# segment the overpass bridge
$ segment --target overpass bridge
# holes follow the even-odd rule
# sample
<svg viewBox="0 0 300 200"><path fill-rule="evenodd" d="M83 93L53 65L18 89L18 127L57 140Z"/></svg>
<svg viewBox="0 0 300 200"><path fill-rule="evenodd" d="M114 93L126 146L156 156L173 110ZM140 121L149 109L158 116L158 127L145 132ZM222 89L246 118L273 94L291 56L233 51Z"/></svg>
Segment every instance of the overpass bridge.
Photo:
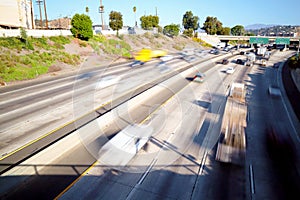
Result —
<svg viewBox="0 0 300 200"><path fill-rule="evenodd" d="M218 35L215 37L218 37L220 41L222 41L226 42L234 40L237 41L250 41L250 38L263 38L267 39L272 42L274 41L274 42L278 39L283 39L281 38L289 39L291 43L292 42L299 42L300 38L300 37L288 37L272 36L239 36L223 35Z"/></svg>

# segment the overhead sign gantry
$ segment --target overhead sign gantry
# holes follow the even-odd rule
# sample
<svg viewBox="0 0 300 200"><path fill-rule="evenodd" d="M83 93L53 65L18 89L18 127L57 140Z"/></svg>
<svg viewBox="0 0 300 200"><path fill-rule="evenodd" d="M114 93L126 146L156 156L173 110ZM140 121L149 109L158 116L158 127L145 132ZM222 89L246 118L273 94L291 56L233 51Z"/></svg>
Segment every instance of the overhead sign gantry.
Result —
<svg viewBox="0 0 300 200"><path fill-rule="evenodd" d="M269 42L269 38L261 37L250 37L249 42L251 44L268 44Z"/></svg>
<svg viewBox="0 0 300 200"><path fill-rule="evenodd" d="M289 45L290 45L290 38L276 38L275 41L276 44L281 44L284 45L282 44Z"/></svg>

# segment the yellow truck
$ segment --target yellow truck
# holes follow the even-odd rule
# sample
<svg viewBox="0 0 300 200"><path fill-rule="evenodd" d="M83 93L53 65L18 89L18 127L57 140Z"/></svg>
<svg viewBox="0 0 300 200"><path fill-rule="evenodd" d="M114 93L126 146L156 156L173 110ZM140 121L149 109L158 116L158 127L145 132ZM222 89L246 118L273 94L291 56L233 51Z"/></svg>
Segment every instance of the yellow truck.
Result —
<svg viewBox="0 0 300 200"><path fill-rule="evenodd" d="M138 64L144 64L144 63L149 61L154 58L157 58L162 57L167 55L167 52L163 50L153 50L145 48L141 50L134 54L134 56L135 62L131 65Z"/></svg>

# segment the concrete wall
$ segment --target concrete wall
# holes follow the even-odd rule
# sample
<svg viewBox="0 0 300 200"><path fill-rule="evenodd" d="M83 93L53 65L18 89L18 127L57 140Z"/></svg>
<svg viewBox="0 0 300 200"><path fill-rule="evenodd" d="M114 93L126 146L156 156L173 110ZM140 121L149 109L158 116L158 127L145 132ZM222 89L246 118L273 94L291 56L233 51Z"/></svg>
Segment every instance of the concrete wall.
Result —
<svg viewBox="0 0 300 200"><path fill-rule="evenodd" d="M39 37L46 36L44 37L57 36L63 35L61 36L68 36L73 34L69 31L71 30L36 30L30 29L32 30L26 30L28 36ZM18 29L0 29L0 37L19 37L20 35L20 30Z"/></svg>
<svg viewBox="0 0 300 200"><path fill-rule="evenodd" d="M69 36L73 34L69 31L71 30L37 30L29 29L27 30L26 31L28 36L36 37L40 37L45 36L43 37L58 36L60 35L65 36ZM0 37L19 37L20 35L20 30L18 29L0 29ZM112 30L104 30L100 32L104 35L116 35L117 32ZM152 33L154 32L152 31L147 31L142 29L136 28L138 29L135 29L136 34L143 34L147 32ZM125 28L120 30L119 29L119 34L129 34L127 28ZM96 34L95 30L94 33L95 34Z"/></svg>

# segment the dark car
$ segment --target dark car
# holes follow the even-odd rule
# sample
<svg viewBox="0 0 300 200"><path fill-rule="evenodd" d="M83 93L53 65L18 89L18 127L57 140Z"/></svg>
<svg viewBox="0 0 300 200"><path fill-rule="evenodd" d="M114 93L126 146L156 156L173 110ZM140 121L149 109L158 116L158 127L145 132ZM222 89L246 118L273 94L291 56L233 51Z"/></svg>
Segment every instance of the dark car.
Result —
<svg viewBox="0 0 300 200"><path fill-rule="evenodd" d="M273 68L279 68L280 64L281 63L274 63Z"/></svg>
<svg viewBox="0 0 300 200"><path fill-rule="evenodd" d="M223 64L225 65L229 63L228 59L223 59L222 61L222 65Z"/></svg>
<svg viewBox="0 0 300 200"><path fill-rule="evenodd" d="M244 64L244 61L241 59L237 59L236 62L236 64Z"/></svg>
<svg viewBox="0 0 300 200"><path fill-rule="evenodd" d="M240 55L244 55L245 53L246 52L242 51L241 50Z"/></svg>
<svg viewBox="0 0 300 200"><path fill-rule="evenodd" d="M136 32L134 28L135 27L129 27L128 30L128 34L136 34Z"/></svg>

